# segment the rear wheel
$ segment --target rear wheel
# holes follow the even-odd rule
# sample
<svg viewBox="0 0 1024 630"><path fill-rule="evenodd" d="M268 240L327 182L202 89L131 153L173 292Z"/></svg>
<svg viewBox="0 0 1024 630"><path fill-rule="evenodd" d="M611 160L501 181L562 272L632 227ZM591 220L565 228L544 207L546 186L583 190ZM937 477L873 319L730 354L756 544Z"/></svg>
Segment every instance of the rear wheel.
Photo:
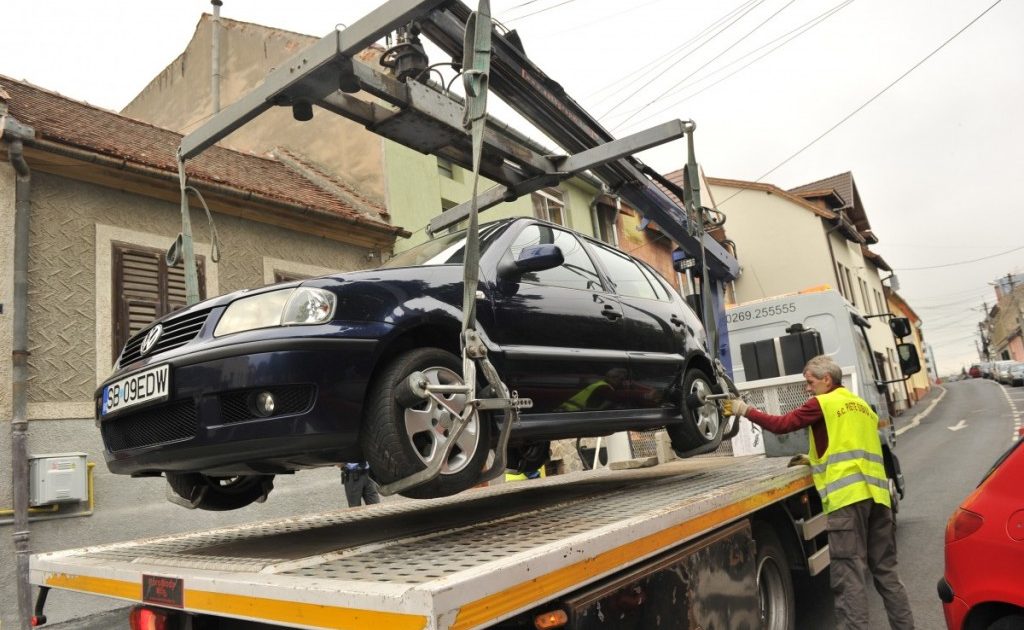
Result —
<svg viewBox="0 0 1024 630"><path fill-rule="evenodd" d="M761 627L766 630L792 630L795 626L795 614L794 591L792 579L785 553L773 529L765 523L755 523L753 528L756 550L757 581Z"/></svg>
<svg viewBox="0 0 1024 630"><path fill-rule="evenodd" d="M468 396L461 394L442 394L443 406L432 398L410 397L405 382L410 374L420 371L431 384L462 384L460 359L447 351L435 348L420 348L400 354L386 366L371 387L360 440L364 455L375 478L382 484L388 484L412 475L438 460L454 435L450 427L465 408ZM491 423L489 418L474 413L443 465L440 474L432 480L402 492L404 496L415 498L431 498L452 495L471 487L478 481L489 451Z"/></svg>
<svg viewBox="0 0 1024 630"><path fill-rule="evenodd" d="M997 620L988 627L988 630L1020 630L1020 628L1024 628L1024 615L1015 614L1003 617Z"/></svg>
<svg viewBox="0 0 1024 630"><path fill-rule="evenodd" d="M714 451L721 443L724 424L716 401L710 400L701 405L696 404L700 396L714 393L711 378L700 369L690 368L684 375L681 390L682 401L681 410L684 422L666 427L673 448L678 455L684 457Z"/></svg>
<svg viewBox="0 0 1024 630"><path fill-rule="evenodd" d="M199 473L173 473L169 472L165 475L171 490L194 508L211 511L226 511L238 509L265 498L273 487L273 475L210 476Z"/></svg>

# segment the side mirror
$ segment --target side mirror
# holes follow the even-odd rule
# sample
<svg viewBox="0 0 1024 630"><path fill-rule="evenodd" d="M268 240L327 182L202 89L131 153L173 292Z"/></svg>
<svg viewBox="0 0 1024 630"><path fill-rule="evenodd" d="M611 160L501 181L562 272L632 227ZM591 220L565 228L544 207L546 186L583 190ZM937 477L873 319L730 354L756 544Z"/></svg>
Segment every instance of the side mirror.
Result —
<svg viewBox="0 0 1024 630"><path fill-rule="evenodd" d="M905 337L910 336L912 331L909 319L905 317L896 317L889 320L889 326L894 336L901 339Z"/></svg>
<svg viewBox="0 0 1024 630"><path fill-rule="evenodd" d="M563 253L557 245L549 244L526 246L520 252L518 258L514 261L504 261L499 267L499 275L504 278L521 275L525 273L541 271L558 267L564 263Z"/></svg>
<svg viewBox="0 0 1024 630"><path fill-rule="evenodd" d="M897 352L902 373L906 376L910 376L921 371L921 362L915 345L911 343L902 343L897 345Z"/></svg>

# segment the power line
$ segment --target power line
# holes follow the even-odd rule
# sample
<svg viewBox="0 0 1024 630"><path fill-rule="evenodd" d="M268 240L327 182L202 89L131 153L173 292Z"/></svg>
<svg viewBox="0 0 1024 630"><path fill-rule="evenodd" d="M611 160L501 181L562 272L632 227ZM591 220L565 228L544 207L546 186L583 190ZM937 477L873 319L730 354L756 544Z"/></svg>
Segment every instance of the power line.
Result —
<svg viewBox="0 0 1024 630"><path fill-rule="evenodd" d="M575 1L576 0L563 0L562 2L546 7L537 10L517 17L505 20L504 21L508 23L524 19L531 16L539 14ZM524 6L530 2L528 2L523 5L518 6Z"/></svg>
<svg viewBox="0 0 1024 630"><path fill-rule="evenodd" d="M595 96L618 86L622 84L623 89L640 81L646 76L660 71L658 64L664 60L670 59L677 54L696 42L707 33L718 27L720 23L726 21L733 15L757 0L745 0L744 2L718 18L689 39L645 64L647 68L638 72L631 71L625 75L585 95L588 96ZM607 95L597 100L594 104L599 104L615 96L619 90L614 90ZM635 10L632 7L629 11Z"/></svg>
<svg viewBox="0 0 1024 630"><path fill-rule="evenodd" d="M889 84L828 129L797 151L757 178L754 182L759 182L766 177L780 168L812 146L843 124L897 84L967 30L1003 0L996 1L932 51ZM741 193L743 188L721 202L719 206ZM928 268L919 268L917 269L906 269L901 271L908 271ZM938 266L933 268L938 268L943 266Z"/></svg>
<svg viewBox="0 0 1024 630"><path fill-rule="evenodd" d="M692 54L715 39L764 2L764 0L759 0L728 23L715 33L699 46L690 51L685 55L670 64L666 70L673 68ZM628 95L604 113L601 117L607 116L624 103L634 96L641 90L645 88L658 78L661 75L656 75Z"/></svg>
<svg viewBox="0 0 1024 630"><path fill-rule="evenodd" d="M756 25L749 31L723 50L718 54L685 77L671 86L668 90L662 92L653 100L633 113L618 124L616 128L620 127L630 120L638 114L684 82L709 65L719 59L729 51L744 41L754 33L794 3L797 0L790 0L778 10Z"/></svg>
<svg viewBox="0 0 1024 630"><path fill-rule="evenodd" d="M1006 251L991 255L974 259L938 265L912 268L901 268L897 271L914 271L927 270L950 267L982 261L994 258L1017 251L1024 249L1024 246L1020 246ZM1003 0L997 0L1001 2Z"/></svg>
<svg viewBox="0 0 1024 630"><path fill-rule="evenodd" d="M853 2L855 0L845 0L839 4L784 34L744 54L721 67L690 83L670 91L666 95L673 94L695 85L719 73L781 40L784 40L725 76L693 93L679 100L671 102L660 108L649 112L652 116L673 108L701 94L732 77L780 49L820 24Z"/></svg>

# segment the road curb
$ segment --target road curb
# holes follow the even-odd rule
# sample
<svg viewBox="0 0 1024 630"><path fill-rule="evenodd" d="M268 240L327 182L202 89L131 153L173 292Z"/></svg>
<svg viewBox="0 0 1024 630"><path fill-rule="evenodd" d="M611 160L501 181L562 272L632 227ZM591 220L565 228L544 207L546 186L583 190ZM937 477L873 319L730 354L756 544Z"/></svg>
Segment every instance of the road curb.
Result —
<svg viewBox="0 0 1024 630"><path fill-rule="evenodd" d="M933 387L935 387L941 390L937 398L929 403L928 407L919 413L915 415L914 419L907 425L895 431L896 436L899 436L910 429L919 425L921 420L928 415L937 404L943 399L947 392L946 388L937 384Z"/></svg>

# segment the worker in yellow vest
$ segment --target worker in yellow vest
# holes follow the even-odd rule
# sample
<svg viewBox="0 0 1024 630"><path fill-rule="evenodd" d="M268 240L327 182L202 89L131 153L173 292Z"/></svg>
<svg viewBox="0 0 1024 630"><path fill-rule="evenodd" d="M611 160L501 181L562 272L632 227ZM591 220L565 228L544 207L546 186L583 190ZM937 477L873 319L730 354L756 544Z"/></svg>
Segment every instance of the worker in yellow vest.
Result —
<svg viewBox="0 0 1024 630"><path fill-rule="evenodd" d="M803 371L809 398L803 405L784 415L771 415L755 409L739 398L728 399L723 407L724 414L742 416L774 433L786 433L809 427L809 459L813 479L828 519L831 587L834 595L837 629L869 629L866 575L869 570L884 602L890 625L894 630L911 630L915 625L906 589L898 576L894 521L878 428L878 416L865 401L841 386L841 368L826 354L810 359Z"/></svg>

